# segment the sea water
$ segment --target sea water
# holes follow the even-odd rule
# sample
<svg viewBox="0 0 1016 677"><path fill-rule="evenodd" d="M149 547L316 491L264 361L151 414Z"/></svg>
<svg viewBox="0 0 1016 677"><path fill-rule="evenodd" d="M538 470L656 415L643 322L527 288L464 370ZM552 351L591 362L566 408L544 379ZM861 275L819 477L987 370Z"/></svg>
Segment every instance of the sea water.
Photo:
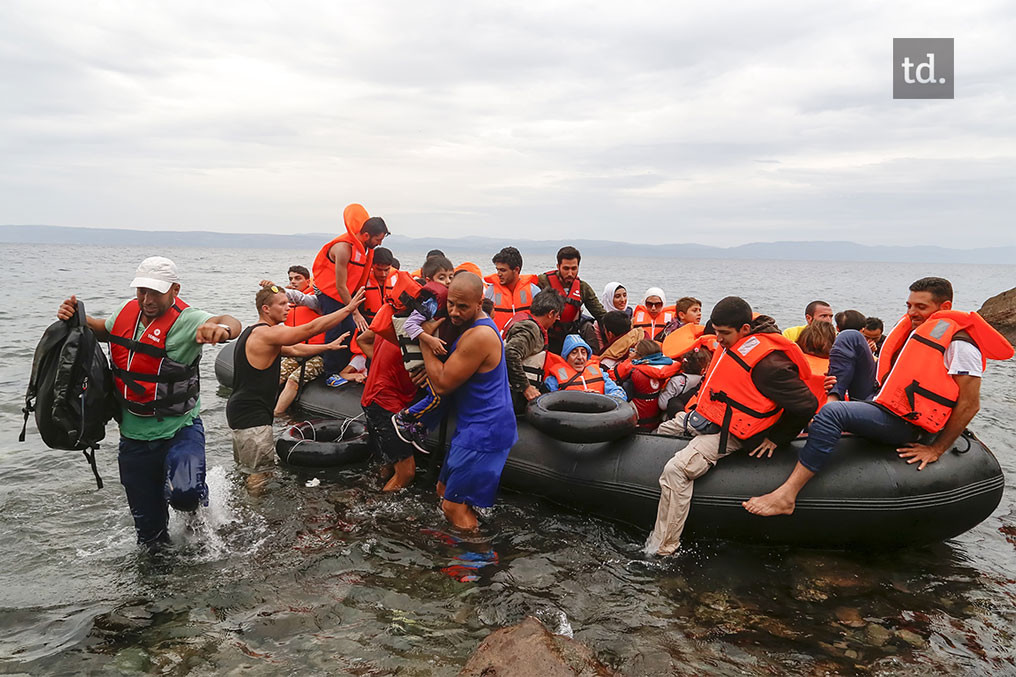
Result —
<svg viewBox="0 0 1016 677"><path fill-rule="evenodd" d="M449 533L436 508L431 479L422 475L407 493L380 495L378 480L359 469L280 469L264 493L250 496L233 467L224 396L212 373L216 348L206 349L202 367L210 507L192 518L171 520L175 548L154 557L139 551L117 471L115 425L97 454L106 487L99 492L81 454L46 449L30 422L27 442L16 442L33 350L63 297L76 293L93 316L109 316L131 292L127 286L140 259L156 253L172 257L180 268L183 298L201 309L254 321L254 293L261 278L284 281L290 264L311 265L312 251L3 245L0 258L8 282L0 307L0 673L59 674L73 673L454 675L485 635L530 615L592 647L601 660L626 674L1013 674L1016 609L1016 517L1011 490L1016 473L1016 366L992 363L982 389L982 408L972 427L998 457L1008 477L1000 509L974 530L939 545L888 553L747 547L736 543L698 542L678 559L646 559L640 551L647 533L505 492L491 514L487 537L462 542ZM679 260L641 258L583 259L580 274L599 292L608 280L625 283L633 304L648 286L663 286L671 303L684 294L699 297L707 309L726 294L740 295L784 327L803 323L803 307L814 298L881 317L889 328L902 315L909 282L929 274L952 279L959 309L976 309L987 297L1016 285L1016 266ZM553 252L526 252L526 273L553 268ZM420 265L422 252L396 252L407 269ZM475 252L467 257L488 270L491 252Z"/></svg>

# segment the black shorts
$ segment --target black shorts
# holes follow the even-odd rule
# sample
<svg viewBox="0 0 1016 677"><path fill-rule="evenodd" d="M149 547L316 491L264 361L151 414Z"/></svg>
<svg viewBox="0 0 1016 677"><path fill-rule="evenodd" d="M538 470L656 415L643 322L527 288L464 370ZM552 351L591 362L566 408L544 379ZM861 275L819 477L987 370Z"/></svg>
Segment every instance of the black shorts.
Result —
<svg viewBox="0 0 1016 677"><path fill-rule="evenodd" d="M393 412L389 412L375 403L371 404L363 408L365 415L367 428L370 434L373 455L376 459L385 464L392 464L410 457L415 452L412 445L401 440L396 433L392 421Z"/></svg>

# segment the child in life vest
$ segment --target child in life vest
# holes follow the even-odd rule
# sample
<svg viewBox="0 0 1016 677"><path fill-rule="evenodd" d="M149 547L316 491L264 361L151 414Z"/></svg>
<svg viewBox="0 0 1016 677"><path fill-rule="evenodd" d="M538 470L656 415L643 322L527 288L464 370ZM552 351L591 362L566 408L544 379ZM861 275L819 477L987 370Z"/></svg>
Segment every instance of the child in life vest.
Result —
<svg viewBox="0 0 1016 677"><path fill-rule="evenodd" d="M661 341L682 326L689 324L700 324L702 315L702 302L695 297L683 297L676 302L675 306L676 318L667 324L663 332L660 336Z"/></svg>
<svg viewBox="0 0 1016 677"><path fill-rule="evenodd" d="M425 322L446 316L447 289L454 274L454 265L444 256L429 257L421 270L426 283L411 305L413 309L404 323L395 323L395 330L403 355L406 369L411 371L423 365L419 344L426 343L438 357L447 355L445 341L437 336L425 333L421 325ZM422 443L428 433L428 425L423 419L433 422L439 418L439 412L443 402L442 398L434 392L428 380L424 385L425 395L414 404L393 415L392 420L397 435L404 441L422 450Z"/></svg>
<svg viewBox="0 0 1016 677"><path fill-rule="evenodd" d="M702 374L712 358L710 351L703 347L698 347L679 358L681 365L681 371L670 379L658 397L658 404L662 412L664 420L669 420L685 409L690 399L697 393L702 380Z"/></svg>
<svg viewBox="0 0 1016 677"><path fill-rule="evenodd" d="M614 371L634 405L638 414L638 429L651 432L660 423L661 410L658 404L659 397L671 378L681 369L681 364L664 355L660 343L650 339L643 339L635 346L632 358L618 365Z"/></svg>

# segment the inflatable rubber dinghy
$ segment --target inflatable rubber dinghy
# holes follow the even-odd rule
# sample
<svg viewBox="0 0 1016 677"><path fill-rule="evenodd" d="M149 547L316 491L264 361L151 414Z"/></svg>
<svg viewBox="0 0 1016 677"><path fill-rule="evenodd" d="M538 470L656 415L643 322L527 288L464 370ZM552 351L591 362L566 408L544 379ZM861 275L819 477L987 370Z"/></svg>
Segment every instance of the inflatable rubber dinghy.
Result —
<svg viewBox="0 0 1016 677"><path fill-rule="evenodd" d="M857 437L844 437L825 470L804 487L792 516L757 517L744 510L740 502L778 487L790 473L805 442L803 437L776 451L772 458L758 460L741 451L726 457L696 483L686 532L693 536L830 548L893 548L930 543L950 538L970 529L991 515L1001 500L1005 480L996 458L976 436L967 431L940 460L920 471L899 458L894 448ZM659 494L658 478L665 463L688 442L687 438L637 433L609 442L578 443L562 441L540 431L523 418L518 421L519 440L510 453L502 478L502 487L650 530L654 524ZM362 413L359 402L363 386L350 383L333 390L318 380L303 388L298 405L308 415L350 419ZM225 346L216 360L216 377L224 386L232 384L232 344ZM429 449L437 450L436 436L427 441Z"/></svg>

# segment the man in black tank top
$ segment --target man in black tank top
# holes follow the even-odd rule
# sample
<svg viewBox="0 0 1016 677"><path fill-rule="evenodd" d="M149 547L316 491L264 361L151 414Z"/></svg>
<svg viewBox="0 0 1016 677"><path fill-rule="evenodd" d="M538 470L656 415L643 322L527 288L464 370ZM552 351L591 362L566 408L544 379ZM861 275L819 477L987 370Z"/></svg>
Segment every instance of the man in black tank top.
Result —
<svg viewBox="0 0 1016 677"><path fill-rule="evenodd" d="M253 490L262 486L267 476L262 472L274 464L274 439L272 429L273 413L278 392L282 356L293 357L310 357L326 351L340 349L346 345L347 333L329 343L313 345L303 342L338 325L354 311L363 298L362 288L345 307L293 328L284 324L289 311L289 304L284 290L274 285L261 287L255 299L260 321L242 330L234 354L233 391L228 400L226 410L227 421L233 432L234 457L242 472L249 474L248 488Z"/></svg>

